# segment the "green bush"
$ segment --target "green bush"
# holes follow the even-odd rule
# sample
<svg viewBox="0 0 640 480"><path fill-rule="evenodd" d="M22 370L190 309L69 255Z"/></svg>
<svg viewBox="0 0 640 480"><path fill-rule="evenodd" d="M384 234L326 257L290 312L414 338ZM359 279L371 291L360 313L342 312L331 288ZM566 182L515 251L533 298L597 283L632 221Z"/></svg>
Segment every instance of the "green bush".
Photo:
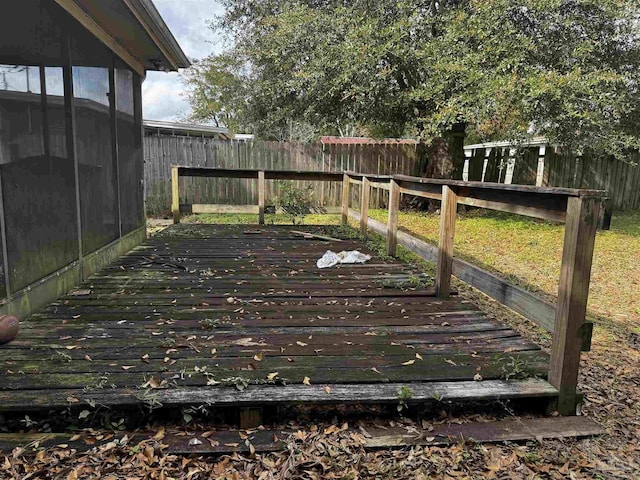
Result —
<svg viewBox="0 0 640 480"><path fill-rule="evenodd" d="M312 185L302 188L296 187L293 181L279 181L279 193L277 205L290 219L293 225L304 223L304 217L310 212L313 205L313 201L312 197L313 189Z"/></svg>

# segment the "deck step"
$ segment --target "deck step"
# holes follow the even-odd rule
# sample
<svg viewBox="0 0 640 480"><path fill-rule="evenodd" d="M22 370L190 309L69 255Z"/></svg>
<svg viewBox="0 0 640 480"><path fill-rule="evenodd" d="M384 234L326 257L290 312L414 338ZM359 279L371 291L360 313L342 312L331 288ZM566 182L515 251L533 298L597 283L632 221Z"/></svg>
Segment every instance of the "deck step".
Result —
<svg viewBox="0 0 640 480"><path fill-rule="evenodd" d="M517 418L481 423L450 424L434 425L427 431L413 425L409 426L379 427L375 426L344 430L345 434L356 433L364 440L366 449L401 448L412 445L443 446L466 440L484 443L519 442L557 438L582 438L602 435L605 431L591 418L579 417ZM25 448L27 454L42 448L72 448L80 452L89 450L110 442L120 443L123 438L127 439L124 445L132 446L147 441L153 442L152 438L160 439L166 447L165 454L221 454L250 451L250 444L257 453L286 450L286 441L294 431L264 429L251 431L223 430L199 431L189 433L168 431L163 435L156 432L122 432L103 435L99 441L87 434L72 435L67 433L0 434L0 452L9 453L15 448ZM343 431L339 426L326 432Z"/></svg>
<svg viewBox="0 0 640 480"><path fill-rule="evenodd" d="M525 380L500 380L441 382L315 385L250 385L240 392L232 386L201 386L158 389L151 391L155 402L167 407L205 404L213 406L226 406L239 407L273 405L310 404L374 404L397 403L400 391L408 388L406 403L420 403L438 400L459 401L468 400L479 401L532 398L554 398L559 392L545 380L533 378ZM1 397L0 409L5 411L35 409L76 407L93 404L116 406L126 406L142 404L140 389L103 389L84 391L80 389L64 389L60 390L32 390L27 392L32 401L27 405L24 398L15 391Z"/></svg>

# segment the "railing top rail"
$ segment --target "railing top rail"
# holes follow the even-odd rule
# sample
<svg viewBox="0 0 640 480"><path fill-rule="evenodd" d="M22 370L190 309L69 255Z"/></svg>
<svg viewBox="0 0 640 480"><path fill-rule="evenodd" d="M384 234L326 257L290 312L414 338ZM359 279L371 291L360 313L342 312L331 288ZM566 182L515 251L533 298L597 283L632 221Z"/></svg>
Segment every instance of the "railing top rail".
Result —
<svg viewBox="0 0 640 480"><path fill-rule="evenodd" d="M225 177L230 178L258 178L258 171L264 171L266 179L335 180L341 180L345 174L353 178L360 179L366 177L371 180L375 180L383 182L393 180L409 183L439 186L445 185L452 187L485 191L494 191L508 193L538 194L565 197L590 197L603 198L607 197L607 192L602 190L580 189L575 189L556 187L543 187L485 182L425 178L403 175L384 175L372 174L350 171L309 171L266 169L233 169L210 167L196 167L176 165L181 176Z"/></svg>
<svg viewBox="0 0 640 480"><path fill-rule="evenodd" d="M543 187L524 185L519 185L488 182L469 181L442 179L436 179L403 175L394 175L393 178L400 181L413 182L422 184L445 185L452 187L464 187L478 189L495 190L536 194L558 195L562 196L581 197L607 197L607 192L602 190L580 189L575 189L556 187Z"/></svg>

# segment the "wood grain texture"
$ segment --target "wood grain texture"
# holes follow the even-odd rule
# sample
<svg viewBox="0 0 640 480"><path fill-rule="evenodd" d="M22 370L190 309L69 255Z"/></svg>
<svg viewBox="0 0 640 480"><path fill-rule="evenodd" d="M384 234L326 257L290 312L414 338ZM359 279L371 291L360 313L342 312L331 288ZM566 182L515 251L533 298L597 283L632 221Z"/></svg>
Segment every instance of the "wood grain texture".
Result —
<svg viewBox="0 0 640 480"><path fill-rule="evenodd" d="M548 355L508 327L487 316L472 303L461 298L437 299L432 288L418 287L410 281L421 273L413 266L379 258L359 241L345 238L340 241L299 237L290 226L265 226L248 231L246 226L189 224L170 227L92 277L89 281L23 323L20 337L0 349L0 408L7 410L51 408L93 399L107 405L133 405L144 401L144 390L165 402L243 403L248 406L266 403L360 401L364 399L387 401L397 400L397 385L409 383L425 396L435 394L432 387L445 386L449 396L464 395L457 387L467 382L479 396L554 396L555 390L542 380L513 387L502 380L505 363L516 357L526 364L530 375L543 379L549 370ZM315 263L326 250L359 250L374 257L366 263L319 270ZM239 377L250 384L244 401L232 383ZM323 235L320 227L306 226L304 232ZM478 371L485 378L481 383L472 381ZM304 385L304 377L309 377L311 385ZM151 377L157 388L148 385Z"/></svg>
<svg viewBox="0 0 640 480"><path fill-rule="evenodd" d="M363 236L367 234L367 228L368 214L370 199L370 191L371 193L370 182L367 177L363 177L362 182L361 193L360 210L361 214L360 225L360 232Z"/></svg>
<svg viewBox="0 0 640 480"><path fill-rule="evenodd" d="M442 198L439 233L438 253L436 267L436 278L435 283L437 296L444 299L449 298L451 286L451 277L453 269L453 258L455 227L457 212L457 193L450 187L445 184L442 188Z"/></svg>
<svg viewBox="0 0 640 480"><path fill-rule="evenodd" d="M509 419L487 422L475 422L459 424L435 424L427 431L415 426L409 428L368 425L364 423L358 433L366 433L364 447L369 450L396 448L404 448L417 445L428 446L438 446L454 444L464 441L479 443L491 443L537 441L549 439L585 438L604 434L604 429L591 419L586 417L556 417L552 418L523 418ZM249 452L250 448L245 440L250 443L256 452L271 452L285 450L288 437L297 431L285 430L262 429L251 432L244 432L231 429L216 429L216 431L193 431L191 435L177 434L167 431L162 441L167 454L218 454L238 452ZM85 442L83 437L74 440L70 433L23 433L21 434L0 434L0 451L8 453L19 447L27 447L36 443L42 448L52 448L63 443L78 452L85 452L115 439L109 435L105 439ZM142 432L120 432L121 437L127 436L131 445L147 440L156 435L156 431ZM189 443L193 437L201 441L195 445Z"/></svg>
<svg viewBox="0 0 640 480"><path fill-rule="evenodd" d="M171 207L173 218L174 225L180 223L180 206L179 197L180 199L179 190L179 166L171 166Z"/></svg>
<svg viewBox="0 0 640 480"><path fill-rule="evenodd" d="M398 221L401 193L399 185L395 180L391 180L390 185L390 189L388 211L388 217L387 228L386 243L387 255L392 256L396 256L397 244Z"/></svg>
<svg viewBox="0 0 640 480"><path fill-rule="evenodd" d="M350 179L348 174L344 174L342 178L342 186L341 209L341 220L343 225L346 225L348 222L349 198L350 192Z"/></svg>
<svg viewBox="0 0 640 480"><path fill-rule="evenodd" d="M265 176L265 172L262 170L258 172L258 208L259 224L263 225L265 222L265 197L266 193Z"/></svg>
<svg viewBox="0 0 640 480"><path fill-rule="evenodd" d="M596 199L575 197L569 198L561 270L558 291L558 300L552 346L552 362L550 366L549 377L552 384L557 387L560 393L558 409L564 415L575 414L577 381L582 341L581 334L585 320L596 229L599 216L600 201Z"/></svg>

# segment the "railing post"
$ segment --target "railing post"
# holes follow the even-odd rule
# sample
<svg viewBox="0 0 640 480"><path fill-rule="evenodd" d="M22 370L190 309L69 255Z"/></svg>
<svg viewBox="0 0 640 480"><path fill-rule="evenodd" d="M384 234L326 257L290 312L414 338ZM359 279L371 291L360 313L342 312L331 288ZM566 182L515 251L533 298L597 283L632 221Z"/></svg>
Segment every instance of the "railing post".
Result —
<svg viewBox="0 0 640 480"><path fill-rule="evenodd" d="M391 179L390 183L387 234L387 254L390 256L395 256L397 248L397 240L398 218L400 199L400 188L397 182L393 179Z"/></svg>
<svg viewBox="0 0 640 480"><path fill-rule="evenodd" d="M179 192L179 167L174 165L171 168L171 181L172 203L172 208L173 220L174 224L180 224L180 215Z"/></svg>
<svg viewBox="0 0 640 480"><path fill-rule="evenodd" d="M258 173L258 195L259 217L259 224L262 225L265 223L265 172L261 169Z"/></svg>
<svg viewBox="0 0 640 480"><path fill-rule="evenodd" d="M368 212L370 197L370 183L369 179L365 176L363 176L362 181L361 191L360 220L360 230L362 235L366 235L368 226Z"/></svg>
<svg viewBox="0 0 640 480"><path fill-rule="evenodd" d="M342 224L345 225L348 223L349 205L350 183L350 179L349 175L345 173L343 176L342 195L341 211L342 217Z"/></svg>
<svg viewBox="0 0 640 480"><path fill-rule="evenodd" d="M557 410L563 415L575 415L578 401L577 394L577 382L581 348L581 329L585 322L590 277L597 222L599 217L600 201L594 198L569 197L567 206L564 242L554 329L549 374L549 382L559 390Z"/></svg>
<svg viewBox="0 0 640 480"><path fill-rule="evenodd" d="M442 195L438 251L435 283L437 296L444 299L449 298L450 294L451 280L453 260L453 250L457 210L458 196L449 186L443 184L442 191Z"/></svg>

